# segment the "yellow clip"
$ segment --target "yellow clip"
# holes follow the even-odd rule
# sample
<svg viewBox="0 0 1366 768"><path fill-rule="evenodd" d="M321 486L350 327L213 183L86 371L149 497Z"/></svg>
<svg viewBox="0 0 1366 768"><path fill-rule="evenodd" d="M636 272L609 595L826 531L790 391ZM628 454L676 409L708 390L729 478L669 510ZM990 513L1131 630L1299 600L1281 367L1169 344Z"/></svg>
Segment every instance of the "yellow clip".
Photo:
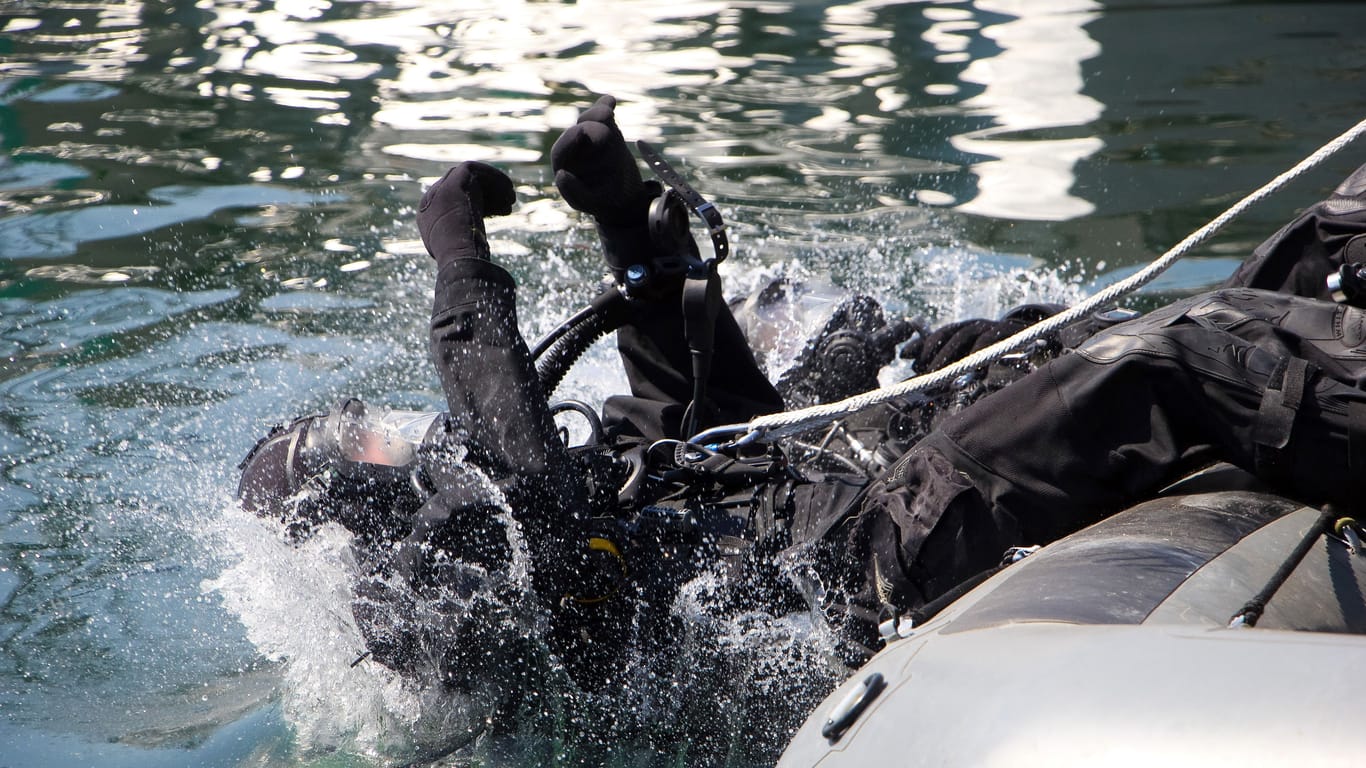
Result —
<svg viewBox="0 0 1366 768"><path fill-rule="evenodd" d="M621 569L621 579L606 594L592 597L584 597L568 594L565 597L579 604L595 604L605 601L618 591L620 584L628 577L628 571L625 559L616 545L608 539L594 536L588 538L588 546L590 550L608 553L616 559Z"/></svg>
<svg viewBox="0 0 1366 768"><path fill-rule="evenodd" d="M623 568L623 575L625 572L625 561L619 550L613 542L605 538L599 537L590 537L588 541L589 548L593 550L607 552L614 556L621 564Z"/></svg>

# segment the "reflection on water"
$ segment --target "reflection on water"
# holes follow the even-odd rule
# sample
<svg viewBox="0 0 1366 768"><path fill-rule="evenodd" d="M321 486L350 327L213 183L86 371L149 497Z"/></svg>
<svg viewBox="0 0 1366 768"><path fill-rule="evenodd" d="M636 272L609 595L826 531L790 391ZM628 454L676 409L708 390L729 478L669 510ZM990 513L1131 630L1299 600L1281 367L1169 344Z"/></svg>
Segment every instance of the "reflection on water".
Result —
<svg viewBox="0 0 1366 768"><path fill-rule="evenodd" d="M333 592L343 581L328 552L316 553L317 571L291 577L288 549L230 514L236 461L270 424L352 394L389 407L426 409L442 404L424 345L432 270L411 220L422 186L459 159L487 159L506 167L519 184L517 211L489 225L492 247L534 297L521 316L529 336L548 330L586 299L601 268L590 226L561 203L545 166L552 141L599 92L615 93L625 133L654 141L725 212L737 249L726 267L727 288L740 293L781 272L825 277L931 319L995 312L1020 301L1065 299L1130 271L1366 113L1362 5L1303 2L1122 5L1091 0L628 2L269 0L15 0L0 5L0 547L0 751L8 765L285 765L396 760L420 729L406 694L328 666L351 653ZM525 720L546 737L500 745L496 762L530 764L616 754L620 761L700 762L700 743L737 761L765 762L797 711L769 711L775 729L757 736L752 713L698 734L668 716L698 709L687 693L655 681L581 708L621 714L615 731L577 731L563 711ZM792 708L830 682L808 617L761 617L713 625L694 610L687 648L720 647L739 661L735 681ZM1361 162L1357 149L1266 204L1156 286L1176 294L1216 283L1255 242ZM622 383L605 344L576 368L563 393L596 402ZM256 562L279 567L258 584L241 575ZM630 733L635 735L589 747L595 733ZM232 603L230 582L257 602ZM709 657L680 652L680 668Z"/></svg>
<svg viewBox="0 0 1366 768"><path fill-rule="evenodd" d="M971 59L959 77L963 82L981 85L981 91L962 101L960 106L992 116L995 126L954 136L950 141L956 149L993 158L970 166L978 179L978 195L961 206L961 210L997 218L1059 220L1085 215L1094 209L1094 204L1072 194L1075 164L1101 150L1103 140L1093 135L1062 139L1044 137L1047 129L1076 126L1085 129L1099 118L1105 106L1083 92L1082 62L1099 54L1101 46L1086 33L1085 25L1098 17L1099 4L1090 0L978 0L973 5L984 14L1004 14L1007 19L985 26L980 34L1001 48L992 56Z"/></svg>

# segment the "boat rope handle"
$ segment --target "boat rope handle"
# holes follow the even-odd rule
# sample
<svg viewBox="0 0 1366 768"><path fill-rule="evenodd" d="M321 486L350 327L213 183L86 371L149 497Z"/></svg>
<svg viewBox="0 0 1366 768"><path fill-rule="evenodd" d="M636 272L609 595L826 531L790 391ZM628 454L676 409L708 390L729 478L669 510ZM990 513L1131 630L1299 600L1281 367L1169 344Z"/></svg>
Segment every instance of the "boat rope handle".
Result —
<svg viewBox="0 0 1366 768"><path fill-rule="evenodd" d="M1236 613L1231 617L1228 624L1228 628L1253 628L1264 612L1269 602L1311 550L1320 537L1333 528L1333 520L1341 515L1336 506L1330 503L1324 505L1315 519L1267 582L1265 586Z"/></svg>
<svg viewBox="0 0 1366 768"><path fill-rule="evenodd" d="M689 442L707 444L730 438L730 445L739 446L757 441L771 442L827 424L861 409L952 381L963 374L988 364L1144 286L1154 280L1181 258L1255 204L1331 157L1366 132L1366 123L1364 119L1258 189L1188 236L1142 270L1101 290L1079 303L1009 337L938 370L834 403L761 416L746 423L714 427L696 435Z"/></svg>

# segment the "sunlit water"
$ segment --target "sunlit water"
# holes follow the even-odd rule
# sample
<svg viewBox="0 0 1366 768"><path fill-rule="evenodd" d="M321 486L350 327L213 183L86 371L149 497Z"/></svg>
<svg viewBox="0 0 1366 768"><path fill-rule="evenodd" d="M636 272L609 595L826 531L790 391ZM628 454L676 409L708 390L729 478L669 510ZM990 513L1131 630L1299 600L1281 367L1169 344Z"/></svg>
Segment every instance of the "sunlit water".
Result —
<svg viewBox="0 0 1366 768"><path fill-rule="evenodd" d="M656 142L730 220L737 253L724 268L729 293L741 293L778 274L825 278L931 320L997 312L1027 299L1070 300L1133 271L1243 195L1366 115L1366 8L1354 3L1105 4L1083 0L920 2L343 2L339 0L14 0L0 5L0 427L0 763L6 766L363 765L422 762L480 728L483 701L411 687L360 656L347 588L353 567L337 530L294 548L232 504L237 461L270 425L352 394L389 407L436 409L442 401L424 349L432 265L417 240L411 211L425 184L462 158L495 161L519 182L518 210L490 226L494 251L524 285L523 330L534 338L579 306L601 271L590 227L559 201L546 169L550 144L598 92L617 95L625 134ZM705 577L687 587L674 609L688 619L672 677L629 676L606 694L576 694L547 666L543 700L511 731L439 760L513 764L763 764L837 676L821 628L806 615L712 618ZM1246 216L1159 281L1138 304L1216 284L1253 245L1366 158L1357 146ZM623 384L606 344L574 371L560 393L596 402Z"/></svg>

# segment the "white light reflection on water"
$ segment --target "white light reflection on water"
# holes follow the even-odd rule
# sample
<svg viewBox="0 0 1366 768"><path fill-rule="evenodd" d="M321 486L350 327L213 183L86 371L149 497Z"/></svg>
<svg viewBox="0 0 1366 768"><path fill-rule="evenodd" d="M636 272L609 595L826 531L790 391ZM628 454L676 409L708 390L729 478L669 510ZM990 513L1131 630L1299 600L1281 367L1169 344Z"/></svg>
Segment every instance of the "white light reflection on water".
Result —
<svg viewBox="0 0 1366 768"><path fill-rule="evenodd" d="M983 28L981 34L1002 48L993 56L973 59L961 74L962 82L982 86L982 91L960 102L962 108L992 116L995 126L951 137L951 144L962 151L996 158L971 165L978 178L978 195L958 206L960 211L1006 219L1061 220L1087 215L1095 205L1071 193L1075 165L1102 149L1102 139L1092 136L1062 139L1021 136L1025 132L1087 125L1099 118L1105 105L1083 93L1082 62L1099 54L1101 46L1086 33L1085 24L1097 18L1100 5L1092 0L975 0L974 7L983 13L1008 14L1009 19ZM960 37L949 34L950 48L957 49ZM966 28L958 20L953 29Z"/></svg>

